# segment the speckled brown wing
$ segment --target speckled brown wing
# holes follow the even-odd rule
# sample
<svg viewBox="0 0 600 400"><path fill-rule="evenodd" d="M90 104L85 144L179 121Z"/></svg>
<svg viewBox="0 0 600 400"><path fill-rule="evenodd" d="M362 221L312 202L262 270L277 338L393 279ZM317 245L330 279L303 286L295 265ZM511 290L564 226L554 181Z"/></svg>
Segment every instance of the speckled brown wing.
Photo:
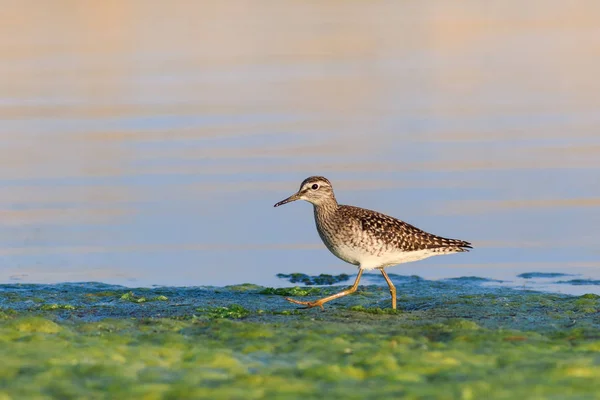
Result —
<svg viewBox="0 0 600 400"><path fill-rule="evenodd" d="M442 252L461 252L468 251L472 248L470 243L465 241L454 239L445 238L428 233L405 222L389 216L373 211L351 206L341 206L341 213L357 220L364 234L368 235L375 241L384 243L388 246L405 252L424 250L430 250Z"/></svg>

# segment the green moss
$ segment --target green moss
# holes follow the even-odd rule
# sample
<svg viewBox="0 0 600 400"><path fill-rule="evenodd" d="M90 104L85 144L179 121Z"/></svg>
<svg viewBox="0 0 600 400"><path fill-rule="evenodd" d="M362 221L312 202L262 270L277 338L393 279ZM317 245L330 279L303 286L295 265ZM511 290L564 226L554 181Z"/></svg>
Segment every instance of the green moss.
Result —
<svg viewBox="0 0 600 400"><path fill-rule="evenodd" d="M259 292L259 294L269 295L290 296L303 297L301 296L319 295L321 292L321 290L317 288L303 288L296 286L297 287L283 288L266 288Z"/></svg>

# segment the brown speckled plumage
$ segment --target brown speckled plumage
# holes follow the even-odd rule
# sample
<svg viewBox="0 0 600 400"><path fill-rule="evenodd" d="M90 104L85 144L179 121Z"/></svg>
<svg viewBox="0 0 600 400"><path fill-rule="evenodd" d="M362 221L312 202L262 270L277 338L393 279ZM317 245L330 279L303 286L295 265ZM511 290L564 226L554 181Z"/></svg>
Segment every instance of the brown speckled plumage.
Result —
<svg viewBox="0 0 600 400"><path fill-rule="evenodd" d="M416 261L433 256L468 251L472 248L470 243L462 240L445 238L428 233L396 218L382 214L378 212L357 207L338 204L331 184L326 178L319 176L312 176L303 181L298 192L274 206L278 206L300 199L313 203L316 226L321 239L329 250L339 258L351 264L358 265L361 271L365 269L379 269L386 279L393 297L393 306L395 309L395 288L383 268L406 262ZM339 297L331 296L316 302L305 302L291 301L311 307ZM356 289L361 274L359 274L352 290L344 295Z"/></svg>
<svg viewBox="0 0 600 400"><path fill-rule="evenodd" d="M339 240L345 238L354 246L360 247L371 254L379 256L388 251L397 251L408 252L422 250L431 250L442 253L469 251L470 243L460 240L446 238L434 235L417 228L412 225L400 220L374 211L347 205L339 205L335 208L327 209L320 207L315 207L315 218L319 234L329 247Z"/></svg>

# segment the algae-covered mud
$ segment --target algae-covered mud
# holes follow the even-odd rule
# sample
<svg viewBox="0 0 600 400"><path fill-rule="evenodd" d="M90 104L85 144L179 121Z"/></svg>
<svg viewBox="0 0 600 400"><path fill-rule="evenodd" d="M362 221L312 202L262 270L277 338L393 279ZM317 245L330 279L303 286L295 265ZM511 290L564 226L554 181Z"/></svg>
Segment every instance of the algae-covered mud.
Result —
<svg viewBox="0 0 600 400"><path fill-rule="evenodd" d="M349 275L345 274L335 275L325 274L321 274L317 276L311 276L306 274L300 273L284 274L281 273L277 274L277 278L286 279L292 283L301 283L305 285L330 285L342 282L349 281Z"/></svg>
<svg viewBox="0 0 600 400"><path fill-rule="evenodd" d="M249 284L218 288L212 287L134 289L95 283L48 285L0 285L0 399L45 398L75 399L84 398L173 399L345 398L472 399L535 399L595 398L600 391L600 332L599 295L569 296L481 286L485 280L470 278L440 281L394 276L399 295L397 313L389 310L389 292L382 286L361 286L357 294L327 304L325 309L299 310L282 297L288 295L314 298L339 291L340 287L297 287L273 289Z"/></svg>

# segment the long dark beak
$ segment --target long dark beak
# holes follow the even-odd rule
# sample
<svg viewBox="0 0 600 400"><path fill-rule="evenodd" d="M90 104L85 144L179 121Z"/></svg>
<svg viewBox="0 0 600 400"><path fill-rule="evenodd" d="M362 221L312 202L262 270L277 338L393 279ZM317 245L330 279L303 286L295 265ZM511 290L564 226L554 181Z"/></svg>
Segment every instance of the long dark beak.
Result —
<svg viewBox="0 0 600 400"><path fill-rule="evenodd" d="M275 204L274 207L277 207L285 204L291 202L295 201L300 199L300 193L296 193L291 196Z"/></svg>

